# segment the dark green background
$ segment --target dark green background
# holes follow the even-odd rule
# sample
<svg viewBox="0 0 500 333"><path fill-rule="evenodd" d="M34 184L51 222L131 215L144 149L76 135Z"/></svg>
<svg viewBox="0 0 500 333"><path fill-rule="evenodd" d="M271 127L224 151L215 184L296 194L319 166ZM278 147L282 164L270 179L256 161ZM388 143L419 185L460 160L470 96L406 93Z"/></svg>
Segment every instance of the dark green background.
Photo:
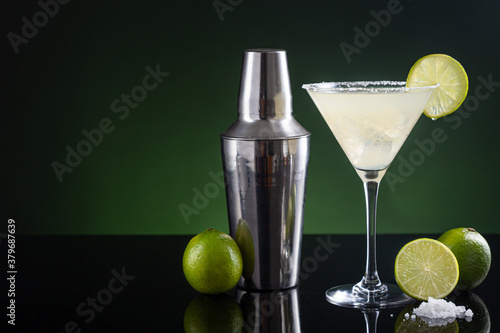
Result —
<svg viewBox="0 0 500 333"><path fill-rule="evenodd" d="M9 218L15 218L18 232L38 234L195 234L209 227L228 231L224 190L218 187L209 174L221 172L219 135L235 119L242 54L245 48L271 47L287 49L296 118L312 133L304 233L365 233L365 216L362 184L313 104L301 87L302 83L333 80L404 80L412 64L420 57L432 53L446 53L461 61L469 76L471 95L491 93L475 107L471 104L459 113L437 121L421 118L389 170L396 175L403 159L408 161L419 148L414 140L427 140L437 127L447 136L403 181L391 187L386 178L381 185L378 214L379 233L440 233L452 227L472 226L485 233L500 233L498 218L499 109L500 87L491 92L480 87L479 76L500 83L499 1L400 1L401 9L348 64L339 46L342 41L354 45L355 27L364 30L366 24L374 20L370 12L386 9L389 1L242 1L219 17L211 1L91 1L73 0L59 8L59 12L15 53L7 37L9 32L21 34L23 15L30 20L42 8L34 1L2 1L1 15L2 43L1 71L2 89L1 108L2 182L1 212L3 224ZM109 118L115 127L88 156L59 182L51 166L54 161L64 163L67 145L74 148L84 137L81 131L95 129L103 118ZM122 120L111 109L111 103L142 83L146 66L157 67L170 75ZM196 190L204 191L205 187L213 191L204 208L184 220L178 205L192 206Z"/></svg>

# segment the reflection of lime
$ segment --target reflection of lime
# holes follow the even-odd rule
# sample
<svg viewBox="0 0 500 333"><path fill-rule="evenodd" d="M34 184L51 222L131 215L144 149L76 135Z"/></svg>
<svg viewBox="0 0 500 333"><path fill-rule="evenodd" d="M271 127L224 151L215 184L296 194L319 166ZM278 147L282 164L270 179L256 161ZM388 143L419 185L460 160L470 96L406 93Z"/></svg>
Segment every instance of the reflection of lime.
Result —
<svg viewBox="0 0 500 333"><path fill-rule="evenodd" d="M453 291L457 283L459 274L459 269L457 261L452 252L442 243L432 239L425 238L421 238L410 242L404 246L399 252L396 258L395 267L395 278L400 288L408 295L419 300L426 300L430 297L437 298L443 298Z"/></svg>
<svg viewBox="0 0 500 333"><path fill-rule="evenodd" d="M455 228L446 232L437 239L451 249L458 261L460 271L460 275L457 287L460 289L472 289L478 286L486 277L489 271L491 263L491 253L489 245L482 235L472 228Z"/></svg>
<svg viewBox="0 0 500 333"><path fill-rule="evenodd" d="M193 300L185 310L184 319L184 326L185 332L189 333L236 332L241 332L243 325L243 317L242 312L238 304L229 296L225 294L220 294L216 295L200 295Z"/></svg>
<svg viewBox="0 0 500 333"><path fill-rule="evenodd" d="M242 255L243 263L243 270L242 274L245 279L251 279L254 271L255 261L255 253L253 239L250 229L246 220L240 219L237 226L235 234L235 240L238 245Z"/></svg>
<svg viewBox="0 0 500 333"><path fill-rule="evenodd" d="M192 287L201 293L214 294L223 292L232 288L236 285L241 275L243 266L241 253L236 242L229 235L211 228L199 234L191 239L186 248L183 257L183 268L184 274L187 280Z"/></svg>
<svg viewBox="0 0 500 333"><path fill-rule="evenodd" d="M472 318L468 318L460 319L459 322L460 332L465 333L474 333L478 332L483 333L489 333L491 329L491 321L490 317L489 312L485 304L479 296L469 291L465 291L461 292L458 291L453 293L458 295L458 297L452 296L447 297L457 305L462 305L469 309L473 312Z"/></svg>
<svg viewBox="0 0 500 333"><path fill-rule="evenodd" d="M425 107L424 114L429 117L434 119L442 117L455 111L462 103L467 95L468 87L468 78L466 72L459 62L447 55L441 54L432 54L421 58L414 64L409 73L407 80L407 87L415 87L430 86L439 84L430 98Z"/></svg>
<svg viewBox="0 0 500 333"><path fill-rule="evenodd" d="M421 318L417 316L412 320L411 317L413 310L415 304L411 304L403 309L399 315L396 321L395 326L395 333L418 333L422 332L431 333L455 333L459 332L459 327L457 321L453 319L453 322L440 326L430 326L426 321ZM410 317L407 319L404 314L408 314Z"/></svg>

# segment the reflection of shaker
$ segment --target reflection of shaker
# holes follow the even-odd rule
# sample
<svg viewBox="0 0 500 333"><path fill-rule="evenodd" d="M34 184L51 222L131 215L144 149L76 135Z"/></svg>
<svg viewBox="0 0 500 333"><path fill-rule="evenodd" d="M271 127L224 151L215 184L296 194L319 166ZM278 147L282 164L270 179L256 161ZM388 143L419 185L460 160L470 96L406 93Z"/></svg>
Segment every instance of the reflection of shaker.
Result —
<svg viewBox="0 0 500 333"><path fill-rule="evenodd" d="M243 258L244 270L238 285L243 288L266 290L290 288L297 285L298 281L303 223L303 212L305 197L307 167L309 154L309 133L292 117L292 99L285 50L254 49L245 51L243 61L239 93L238 118L221 136L222 156L225 177L230 233L239 245Z"/></svg>
<svg viewBox="0 0 500 333"><path fill-rule="evenodd" d="M271 292L255 292L245 291L238 289L236 295L236 300L240 305L243 317L243 332L261 333L268 332L276 332L299 333L301 332L299 309L298 291L296 287L291 289Z"/></svg>

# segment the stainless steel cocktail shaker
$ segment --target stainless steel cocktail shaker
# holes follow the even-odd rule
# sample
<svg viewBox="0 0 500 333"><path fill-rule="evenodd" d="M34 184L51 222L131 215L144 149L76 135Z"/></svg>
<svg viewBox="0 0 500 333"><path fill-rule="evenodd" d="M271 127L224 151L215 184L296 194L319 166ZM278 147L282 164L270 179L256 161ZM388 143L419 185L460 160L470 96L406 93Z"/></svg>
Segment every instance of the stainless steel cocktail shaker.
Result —
<svg viewBox="0 0 500 333"><path fill-rule="evenodd" d="M290 288L298 284L300 261L310 133L297 122L292 115L292 98L285 50L267 49L251 49L244 52L239 94L238 118L221 136L222 155L225 180L230 234L237 242L242 253L244 268L238 286L247 289L269 290Z"/></svg>

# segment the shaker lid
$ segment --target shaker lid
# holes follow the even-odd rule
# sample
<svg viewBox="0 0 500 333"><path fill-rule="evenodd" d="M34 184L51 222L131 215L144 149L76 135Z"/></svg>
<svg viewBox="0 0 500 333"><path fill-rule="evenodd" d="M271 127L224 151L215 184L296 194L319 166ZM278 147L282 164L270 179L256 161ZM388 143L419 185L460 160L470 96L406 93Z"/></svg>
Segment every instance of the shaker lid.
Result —
<svg viewBox="0 0 500 333"><path fill-rule="evenodd" d="M240 83L238 103L238 113L249 115L258 115L262 118L271 117L278 115L292 114L292 98L287 64L286 51L277 49L249 49L244 52Z"/></svg>
<svg viewBox="0 0 500 333"><path fill-rule="evenodd" d="M243 59L238 100L238 118L221 136L254 139L278 139L310 135L292 116L292 98L286 53L284 49L268 49L258 48L245 50Z"/></svg>

